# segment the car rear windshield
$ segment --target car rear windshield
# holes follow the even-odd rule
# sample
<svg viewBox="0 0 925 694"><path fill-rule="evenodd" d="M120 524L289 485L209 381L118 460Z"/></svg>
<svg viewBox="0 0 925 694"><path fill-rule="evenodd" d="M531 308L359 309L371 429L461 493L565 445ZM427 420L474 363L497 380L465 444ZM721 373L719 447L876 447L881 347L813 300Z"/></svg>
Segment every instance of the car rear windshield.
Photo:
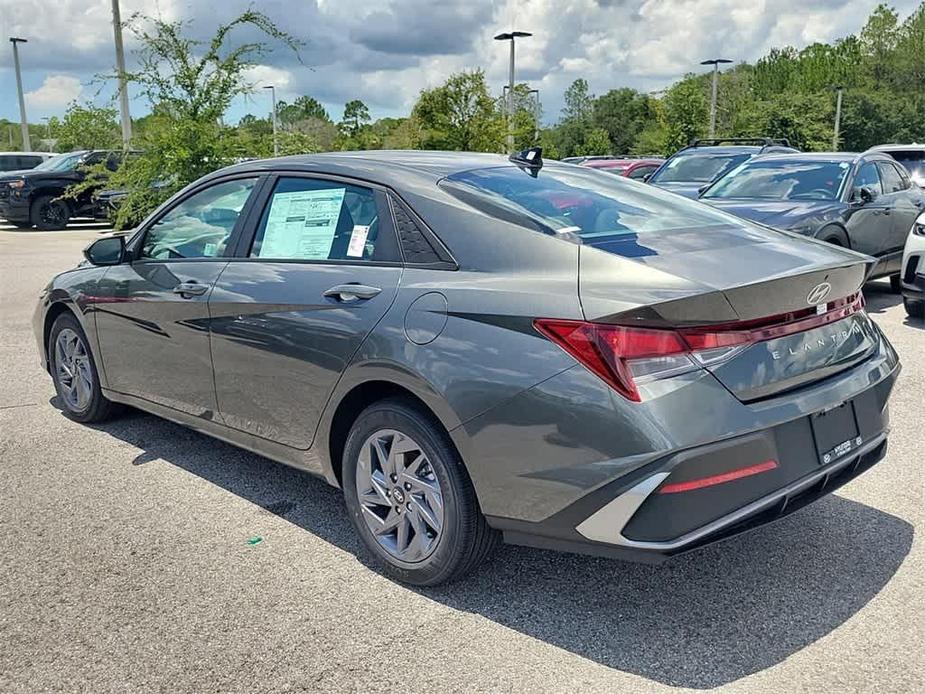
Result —
<svg viewBox="0 0 925 694"><path fill-rule="evenodd" d="M729 173L704 193L703 198L719 198L785 200L833 200L838 198L850 167L849 162L793 161L772 161L750 160Z"/></svg>
<svg viewBox="0 0 925 694"><path fill-rule="evenodd" d="M920 179L925 179L925 150L918 151L898 150L893 151L885 151L906 168L911 176Z"/></svg>
<svg viewBox="0 0 925 694"><path fill-rule="evenodd" d="M616 237L676 231L708 226L744 226L746 222L702 204L648 185L592 169L568 166L546 166L535 177L515 167L479 169L453 174L441 182L441 187L473 207L498 218L546 233L576 237L583 242L594 244Z"/></svg>
<svg viewBox="0 0 925 694"><path fill-rule="evenodd" d="M657 183L710 182L721 173L748 159L750 155L746 153L730 154L709 154L694 151L688 154L679 154L669 160L650 180Z"/></svg>

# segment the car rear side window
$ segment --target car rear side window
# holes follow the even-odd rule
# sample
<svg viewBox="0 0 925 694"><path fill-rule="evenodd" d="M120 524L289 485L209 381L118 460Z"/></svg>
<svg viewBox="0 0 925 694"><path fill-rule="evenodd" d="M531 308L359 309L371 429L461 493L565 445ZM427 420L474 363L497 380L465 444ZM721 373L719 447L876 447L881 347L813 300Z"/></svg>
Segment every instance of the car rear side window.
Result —
<svg viewBox="0 0 925 694"><path fill-rule="evenodd" d="M611 239L657 234L708 226L747 226L742 220L699 203L665 191L620 177L580 167L550 165L542 169L535 177L515 167L502 167L467 171L451 175L440 184L444 189L480 211L506 221L549 234L578 237L584 242L596 243Z"/></svg>
<svg viewBox="0 0 925 694"><path fill-rule="evenodd" d="M145 259L166 260L188 258L206 258L223 256L227 242L256 183L257 178L246 178L227 181L213 185L186 198L165 213L146 231L139 255Z"/></svg>
<svg viewBox="0 0 925 694"><path fill-rule="evenodd" d="M249 254L251 258L290 260L319 261L331 260L356 261L393 260L385 257L386 247L377 253L377 243L382 225L375 193L372 189L338 181L299 177L282 177L277 182L264 210Z"/></svg>

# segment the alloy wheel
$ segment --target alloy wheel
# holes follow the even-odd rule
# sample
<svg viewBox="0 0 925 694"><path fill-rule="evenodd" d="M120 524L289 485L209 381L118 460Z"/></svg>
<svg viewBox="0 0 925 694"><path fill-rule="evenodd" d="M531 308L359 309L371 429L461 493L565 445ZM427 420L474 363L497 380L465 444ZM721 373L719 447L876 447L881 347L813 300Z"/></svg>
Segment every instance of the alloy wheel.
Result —
<svg viewBox="0 0 925 694"><path fill-rule="evenodd" d="M76 411L83 411L89 406L92 396L92 389L93 379L89 356L82 338L73 330L65 327L58 335L55 342L55 358L56 376L60 386L61 394L70 409Z"/></svg>
<svg viewBox="0 0 925 694"><path fill-rule="evenodd" d="M368 437L361 448L357 467L356 486L362 516L369 530L378 543L389 555L403 562L414 563L424 560L434 551L442 534L444 519L443 496L439 482L425 453L415 441L399 431L384 428Z"/></svg>

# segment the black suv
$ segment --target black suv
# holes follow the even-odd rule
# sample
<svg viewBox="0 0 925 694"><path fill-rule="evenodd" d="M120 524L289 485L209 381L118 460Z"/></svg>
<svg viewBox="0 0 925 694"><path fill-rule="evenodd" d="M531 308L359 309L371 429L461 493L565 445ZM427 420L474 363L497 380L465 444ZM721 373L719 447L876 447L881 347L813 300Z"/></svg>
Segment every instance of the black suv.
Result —
<svg viewBox="0 0 925 694"><path fill-rule="evenodd" d="M65 199L61 197L68 187L85 179L88 167L103 163L111 172L117 169L123 157L122 151L86 150L58 155L27 171L21 171L0 177L0 218L4 218L13 225L22 228L35 227L40 230L63 230L73 216L93 216L95 204L92 190L85 191L75 199Z"/></svg>
<svg viewBox="0 0 925 694"><path fill-rule="evenodd" d="M654 185L689 198L697 198L702 189L738 165L759 154L778 153L794 153L800 151L790 146L787 139L755 138L716 138L694 140L691 144L672 155L646 180Z"/></svg>

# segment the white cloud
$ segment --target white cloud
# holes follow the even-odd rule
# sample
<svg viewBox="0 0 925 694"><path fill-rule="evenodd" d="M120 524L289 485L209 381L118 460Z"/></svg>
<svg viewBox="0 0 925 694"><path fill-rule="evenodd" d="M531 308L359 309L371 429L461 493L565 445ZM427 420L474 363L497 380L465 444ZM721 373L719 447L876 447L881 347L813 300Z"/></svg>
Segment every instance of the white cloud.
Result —
<svg viewBox="0 0 925 694"><path fill-rule="evenodd" d="M453 70L483 68L496 94L507 81L508 45L492 39L497 32L514 28L535 34L517 43L517 78L541 89L546 119L555 120L562 105L562 94L572 80L583 76L595 94L626 86L645 91L666 87L687 72L700 70L700 60L722 56L737 61L754 61L773 47L802 47L814 41L831 41L859 31L878 0L570 0L381 0L317 0L313 3L278 0L121 0L124 19L136 10L188 22L187 29L199 39L208 39L219 22L227 22L252 4L306 44L298 57L277 45L247 77L255 85L274 83L279 98L289 100L303 93L316 97L334 114L351 98L366 100L374 117L407 113L421 89L441 83ZM24 69L33 84L49 76L74 75L87 84L95 74L111 72L114 57L109 3L102 0L18 0L2 13L10 35L23 35L31 41L22 51ZM16 89L11 81L9 51L0 51L0 94ZM259 107L256 94L235 104L231 120ZM266 41L261 33L241 27L232 34L232 41ZM914 10L922 0L891 0L902 17ZM0 117L17 117L15 100L0 101ZM136 41L130 32L125 37L130 68ZM110 96L114 89L108 84L103 96Z"/></svg>
<svg viewBox="0 0 925 694"><path fill-rule="evenodd" d="M25 99L28 105L44 109L62 108L78 98L83 90L80 80L73 76L61 74L47 75L39 89L25 93Z"/></svg>

